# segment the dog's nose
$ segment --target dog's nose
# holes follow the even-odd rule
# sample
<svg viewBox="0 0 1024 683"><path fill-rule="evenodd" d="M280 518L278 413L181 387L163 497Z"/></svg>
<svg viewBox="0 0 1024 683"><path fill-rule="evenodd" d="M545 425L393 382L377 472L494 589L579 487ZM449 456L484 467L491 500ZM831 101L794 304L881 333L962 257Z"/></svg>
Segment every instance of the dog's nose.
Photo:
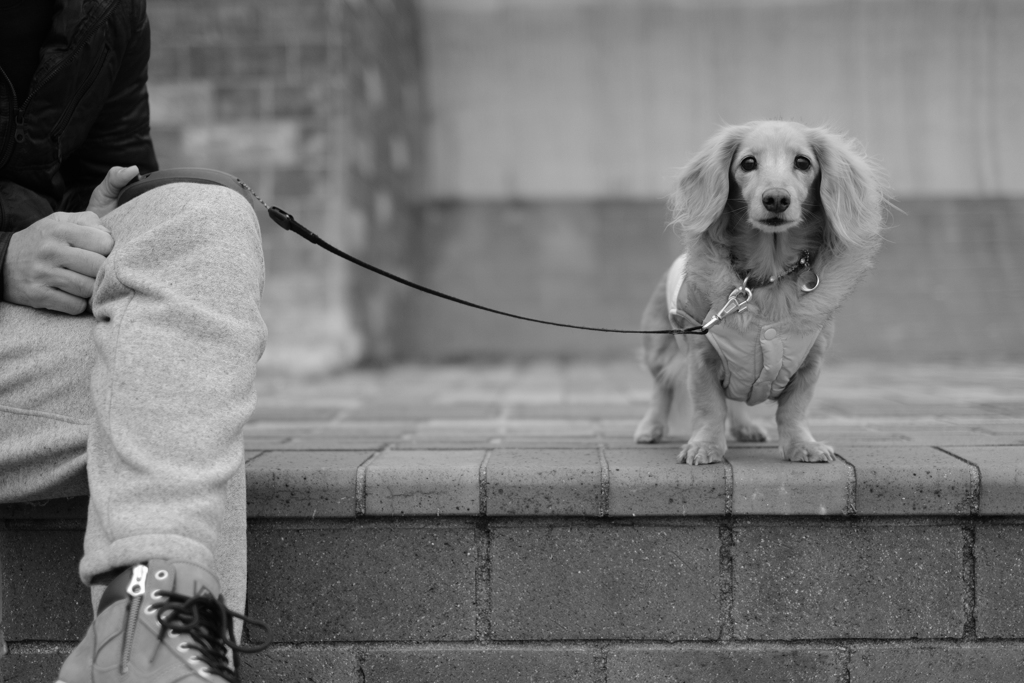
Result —
<svg viewBox="0 0 1024 683"><path fill-rule="evenodd" d="M782 213L790 206L790 197L787 191L780 189L771 189L764 192L762 196L762 201L763 205L769 212L776 213Z"/></svg>

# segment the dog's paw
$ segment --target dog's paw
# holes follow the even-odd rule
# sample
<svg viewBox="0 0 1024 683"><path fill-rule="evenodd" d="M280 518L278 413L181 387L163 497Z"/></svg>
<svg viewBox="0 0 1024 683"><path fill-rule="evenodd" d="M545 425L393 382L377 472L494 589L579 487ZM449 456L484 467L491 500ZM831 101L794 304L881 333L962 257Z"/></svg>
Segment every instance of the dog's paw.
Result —
<svg viewBox="0 0 1024 683"><path fill-rule="evenodd" d="M678 455L678 462L690 465L695 465L710 464L723 461L725 449L715 443L707 442L695 442L691 441L685 445Z"/></svg>
<svg viewBox="0 0 1024 683"><path fill-rule="evenodd" d="M645 420L639 424L634 434L634 440L636 443L647 444L657 443L661 441L665 435L666 430L664 425L649 423Z"/></svg>
<svg viewBox="0 0 1024 683"><path fill-rule="evenodd" d="M786 460L797 462L830 462L834 461L835 457L833 449L825 443L811 441L809 442L795 442L790 444L782 451Z"/></svg>
<svg viewBox="0 0 1024 683"><path fill-rule="evenodd" d="M731 426L730 432L734 439L741 442L765 442L768 438L768 433L766 429L760 425L752 422L736 424Z"/></svg>

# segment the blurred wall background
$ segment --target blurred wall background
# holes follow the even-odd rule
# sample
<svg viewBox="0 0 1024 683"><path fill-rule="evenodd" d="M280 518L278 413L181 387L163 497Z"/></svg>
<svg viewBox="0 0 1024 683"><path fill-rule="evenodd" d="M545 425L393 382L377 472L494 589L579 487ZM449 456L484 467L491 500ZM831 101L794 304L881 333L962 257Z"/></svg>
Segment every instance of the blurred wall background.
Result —
<svg viewBox="0 0 1024 683"><path fill-rule="evenodd" d="M672 176L719 125L759 118L791 118L813 125L826 123L853 134L887 168L899 208L876 268L840 313L833 357L893 360L948 360L1022 357L1024 348L1024 144L1024 3L1013 0L258 0L150 0L154 45L151 95L157 146L163 165L208 165L235 172L328 239L439 289L523 314L599 326L636 326L651 288L678 251L677 239L664 228ZM637 338L553 329L498 318L406 291L316 252L296 237L273 228L265 233L268 267L265 313L272 336L268 365L311 371L367 359L622 354L636 348Z"/></svg>
<svg viewBox="0 0 1024 683"><path fill-rule="evenodd" d="M152 128L158 158L162 168L197 166L221 169L244 179L267 203L284 208L326 240L389 269L409 274L413 231L424 122L419 18L412 0L148 0L153 46L149 82ZM408 292L348 264L274 225L264 226L263 237L267 274L262 310L271 336L261 367L296 374L322 373L363 360L394 358L402 332L399 315Z"/></svg>

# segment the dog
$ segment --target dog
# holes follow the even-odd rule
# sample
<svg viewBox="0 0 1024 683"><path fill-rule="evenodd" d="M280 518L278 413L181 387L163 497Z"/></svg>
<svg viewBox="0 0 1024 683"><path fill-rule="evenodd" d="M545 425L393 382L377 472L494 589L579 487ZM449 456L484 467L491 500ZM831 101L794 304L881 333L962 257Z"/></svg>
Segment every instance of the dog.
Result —
<svg viewBox="0 0 1024 683"><path fill-rule="evenodd" d="M682 171L671 200L672 225L683 240L683 253L661 279L643 313L644 329L688 329L690 334L644 336L642 358L656 381L651 402L634 435L637 443L655 443L666 437L670 415L689 396L693 417L690 437L678 455L679 462L694 465L720 462L727 449L727 434L737 441L765 441L768 433L751 419L746 406L776 400L779 447L786 461L833 462L833 448L813 438L805 417L826 353L834 335L834 313L870 268L881 241L885 209L890 204L879 167L867 158L855 140L826 128L785 121L757 121L720 129Z"/></svg>

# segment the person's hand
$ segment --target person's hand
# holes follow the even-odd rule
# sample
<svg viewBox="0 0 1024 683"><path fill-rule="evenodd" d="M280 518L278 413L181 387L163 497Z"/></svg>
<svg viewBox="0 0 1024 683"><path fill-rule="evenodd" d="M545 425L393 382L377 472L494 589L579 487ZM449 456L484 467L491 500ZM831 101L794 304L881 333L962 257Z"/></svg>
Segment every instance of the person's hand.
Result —
<svg viewBox="0 0 1024 683"><path fill-rule="evenodd" d="M77 213L58 212L39 220L23 230L12 234L3 268L3 299L11 303L75 315L83 313L93 292L96 275L115 243L95 213L88 211Z"/></svg>
<svg viewBox="0 0 1024 683"><path fill-rule="evenodd" d="M92 212L101 218L117 207L117 196L121 190L140 174L137 166L133 165L129 167L111 167L104 179L94 190L91 195L87 210Z"/></svg>

